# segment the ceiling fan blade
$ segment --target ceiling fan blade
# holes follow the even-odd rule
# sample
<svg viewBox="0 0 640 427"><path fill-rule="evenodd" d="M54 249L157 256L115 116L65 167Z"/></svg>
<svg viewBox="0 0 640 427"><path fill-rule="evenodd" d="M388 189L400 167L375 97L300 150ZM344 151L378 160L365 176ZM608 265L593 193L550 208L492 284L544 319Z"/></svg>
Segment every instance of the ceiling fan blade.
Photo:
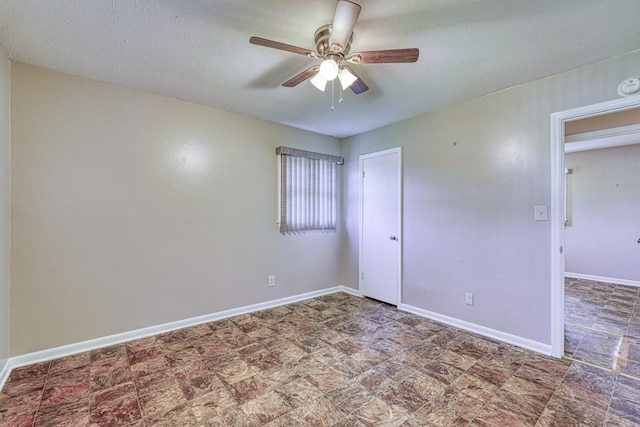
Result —
<svg viewBox="0 0 640 427"><path fill-rule="evenodd" d="M296 86L304 81L308 79L317 73L320 67L316 65L309 68L295 76L290 79L282 84L282 86L287 87L292 87Z"/></svg>
<svg viewBox="0 0 640 427"><path fill-rule="evenodd" d="M352 68L347 66L342 67L346 69L356 77L358 78L355 82L350 85L350 89L356 94L359 94L364 92L368 90L369 88L359 76L354 72Z"/></svg>
<svg viewBox="0 0 640 427"><path fill-rule="evenodd" d="M335 52L341 52L346 48L361 10L361 6L348 0L338 0L332 26L329 42L329 50Z"/></svg>
<svg viewBox="0 0 640 427"><path fill-rule="evenodd" d="M419 56L419 49L415 48L404 49L382 50L360 52L349 55L345 60L355 64L389 63L412 63L417 61Z"/></svg>
<svg viewBox="0 0 640 427"><path fill-rule="evenodd" d="M262 46L285 51L302 55L309 57L316 58L320 56L317 53L308 49L306 49L275 41L258 37L253 36L249 40L251 44Z"/></svg>

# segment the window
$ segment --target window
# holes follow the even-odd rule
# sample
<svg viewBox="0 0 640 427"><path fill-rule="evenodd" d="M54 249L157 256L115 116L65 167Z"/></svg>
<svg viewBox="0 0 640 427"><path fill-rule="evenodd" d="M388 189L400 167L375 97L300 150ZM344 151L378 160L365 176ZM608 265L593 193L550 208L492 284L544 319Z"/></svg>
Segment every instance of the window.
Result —
<svg viewBox="0 0 640 427"><path fill-rule="evenodd" d="M280 193L279 220L280 232L284 234L291 234L320 231L335 231L337 224L337 165L344 164L341 157L305 151L286 147L277 147L276 152L280 157Z"/></svg>

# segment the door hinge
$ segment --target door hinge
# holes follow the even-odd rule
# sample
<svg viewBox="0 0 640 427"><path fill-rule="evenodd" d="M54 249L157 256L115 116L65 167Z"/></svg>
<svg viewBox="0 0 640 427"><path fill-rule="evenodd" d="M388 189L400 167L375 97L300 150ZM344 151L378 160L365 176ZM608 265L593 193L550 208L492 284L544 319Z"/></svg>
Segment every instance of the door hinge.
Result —
<svg viewBox="0 0 640 427"><path fill-rule="evenodd" d="M361 272L361 280L364 280L364 272Z"/></svg>
<svg viewBox="0 0 640 427"><path fill-rule="evenodd" d="M365 172L363 169L362 174L362 178L366 177L365 176Z"/></svg>
<svg viewBox="0 0 640 427"><path fill-rule="evenodd" d="M560 251L559 249L561 255L563 252L563 246L560 246Z"/></svg>

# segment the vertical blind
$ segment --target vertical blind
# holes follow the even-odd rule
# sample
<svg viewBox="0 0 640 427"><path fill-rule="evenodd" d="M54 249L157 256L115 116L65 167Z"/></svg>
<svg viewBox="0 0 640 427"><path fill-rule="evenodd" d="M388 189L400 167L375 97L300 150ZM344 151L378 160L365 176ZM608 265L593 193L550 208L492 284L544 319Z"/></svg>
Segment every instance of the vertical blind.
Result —
<svg viewBox="0 0 640 427"><path fill-rule="evenodd" d="M283 147L278 147L276 153L281 156L280 171L280 232L284 234L292 234L316 231L335 231L337 226L337 164L342 164L342 158Z"/></svg>

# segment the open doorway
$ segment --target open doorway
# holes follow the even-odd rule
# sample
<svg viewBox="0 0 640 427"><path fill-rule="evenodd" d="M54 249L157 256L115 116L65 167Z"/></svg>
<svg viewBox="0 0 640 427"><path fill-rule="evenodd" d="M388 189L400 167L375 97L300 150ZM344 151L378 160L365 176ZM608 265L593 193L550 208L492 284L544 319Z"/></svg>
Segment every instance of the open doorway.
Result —
<svg viewBox="0 0 640 427"><path fill-rule="evenodd" d="M636 355L635 349L640 343L640 313L636 313L636 304L640 291L640 247L637 241L640 237L640 193L638 189L640 181L640 107L565 123L565 255L565 334L564 357L627 375L640 376L640 355Z"/></svg>
<svg viewBox="0 0 640 427"><path fill-rule="evenodd" d="M629 116L631 111L640 108L640 97L632 97L551 114L551 154L552 202L551 206L552 254L552 354L557 357L562 357L565 353L565 309L566 297L565 292L566 252L566 230L565 226L571 224L571 210L567 206L567 196L566 185L571 185L571 170L567 166L565 155L565 146L578 143L565 135L591 132L591 136L598 136L598 129L588 129L589 126L599 126L599 122L608 122L611 127L611 120ZM593 149L606 149L597 145L589 148ZM605 277L592 273L592 278ZM591 145L593 141L582 144ZM616 127L628 126L627 123ZM572 259L570 265L576 265ZM636 250L640 251L640 244Z"/></svg>

